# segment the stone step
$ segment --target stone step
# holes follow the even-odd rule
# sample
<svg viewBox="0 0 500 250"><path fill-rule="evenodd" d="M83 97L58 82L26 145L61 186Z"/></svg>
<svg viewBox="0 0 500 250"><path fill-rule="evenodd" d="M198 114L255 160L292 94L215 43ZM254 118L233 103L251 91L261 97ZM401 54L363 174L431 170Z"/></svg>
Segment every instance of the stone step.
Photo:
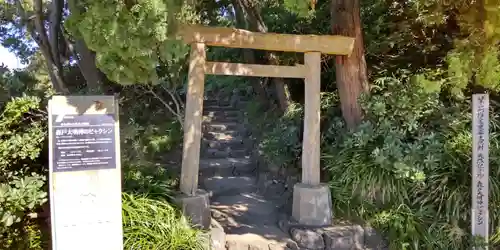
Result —
<svg viewBox="0 0 500 250"><path fill-rule="evenodd" d="M205 190L211 192L212 196L215 197L223 195L235 195L246 192L251 192L256 191L256 178L253 176L213 176L215 177L206 178L202 181L202 185Z"/></svg>
<svg viewBox="0 0 500 250"><path fill-rule="evenodd" d="M202 149L203 151L207 151L211 149L221 151L237 151L248 150L251 148L251 144L240 144L220 143L214 143L210 144L206 143L204 145L203 143Z"/></svg>
<svg viewBox="0 0 500 250"><path fill-rule="evenodd" d="M213 140L203 139L201 143L205 146L202 148L207 148L223 150L225 151L230 150L243 150L247 148L250 144L245 143L245 141L240 139L236 139L226 140Z"/></svg>
<svg viewBox="0 0 500 250"><path fill-rule="evenodd" d="M218 132L231 130L235 130L242 131L244 130L241 124L237 122L203 122L203 125L207 132Z"/></svg>
<svg viewBox="0 0 500 250"><path fill-rule="evenodd" d="M220 223L224 228L226 233L232 234L245 232L250 227L258 225L261 226L271 226L279 228L278 225L278 206L270 200L266 199L265 197L251 192L234 195L220 196L211 199L212 217Z"/></svg>
<svg viewBox="0 0 500 250"><path fill-rule="evenodd" d="M231 106L231 101L228 99L224 100L214 99L208 99L203 101L204 106ZM244 105L248 104L250 100L247 98L239 97L239 101L236 102L237 105Z"/></svg>
<svg viewBox="0 0 500 250"><path fill-rule="evenodd" d="M222 105L208 104L204 104L203 107L203 111L206 112L223 112L227 111L232 112L242 112L242 108L243 109L250 103L248 102L241 102L234 105Z"/></svg>
<svg viewBox="0 0 500 250"><path fill-rule="evenodd" d="M233 130L215 131L205 131L204 136L204 138L210 139L211 138L226 138L229 136L234 137L243 136L247 136L244 130L240 129L241 130Z"/></svg>
<svg viewBox="0 0 500 250"><path fill-rule="evenodd" d="M203 157L208 158L228 158L235 157L233 158L249 157L249 153L248 150L244 149L230 149L222 150L214 148L207 148L203 154L202 155Z"/></svg>
<svg viewBox="0 0 500 250"><path fill-rule="evenodd" d="M233 135L232 133L228 133L224 131L225 132L208 132L203 134L203 138L207 140L233 140L242 141L244 140L243 136L239 135Z"/></svg>
<svg viewBox="0 0 500 250"><path fill-rule="evenodd" d="M272 235L262 235L250 233L244 235L236 234L225 235L226 243L226 250L296 250L287 246L286 240L277 239ZM277 230L266 229L272 233ZM303 250L308 250L307 248Z"/></svg>
<svg viewBox="0 0 500 250"><path fill-rule="evenodd" d="M218 105L204 105L203 108L203 112L233 112L242 111L237 107L235 107L227 105L222 106Z"/></svg>
<svg viewBox="0 0 500 250"><path fill-rule="evenodd" d="M268 200L264 197L253 193L240 193L242 194L215 197L211 201L212 217L220 223L226 234L226 245L227 249L235 250L244 249L285 249L286 243L290 240L288 235L282 231L278 226L278 206L270 200Z"/></svg>
<svg viewBox="0 0 500 250"><path fill-rule="evenodd" d="M204 111L203 114L204 115L212 117L216 117L220 116L225 117L238 117L242 115L242 112L240 111L229 110L227 111L221 110L223 111Z"/></svg>
<svg viewBox="0 0 500 250"><path fill-rule="evenodd" d="M203 116L203 121L206 122L234 122L239 123L241 120L241 118L237 116L228 117L220 116Z"/></svg>
<svg viewBox="0 0 500 250"><path fill-rule="evenodd" d="M248 158L225 158L221 159L200 159L200 167L199 171L200 175L200 178L209 178L215 176L234 176L247 175L255 172L256 168L255 164Z"/></svg>

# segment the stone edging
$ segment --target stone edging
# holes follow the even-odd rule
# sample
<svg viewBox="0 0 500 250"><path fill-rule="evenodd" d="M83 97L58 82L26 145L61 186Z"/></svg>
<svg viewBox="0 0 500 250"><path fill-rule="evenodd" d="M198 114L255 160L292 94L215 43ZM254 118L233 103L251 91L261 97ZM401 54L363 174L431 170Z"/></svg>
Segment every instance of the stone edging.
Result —
<svg viewBox="0 0 500 250"><path fill-rule="evenodd" d="M285 217L284 217L279 220L278 224L281 230L289 234L293 240L288 242L287 246L289 250L311 249L318 250L359 250L363 249L370 250L383 250L388 249L386 242L383 239L372 227L363 227L359 225L349 224L348 223L336 225L320 227L314 227L301 225Z"/></svg>

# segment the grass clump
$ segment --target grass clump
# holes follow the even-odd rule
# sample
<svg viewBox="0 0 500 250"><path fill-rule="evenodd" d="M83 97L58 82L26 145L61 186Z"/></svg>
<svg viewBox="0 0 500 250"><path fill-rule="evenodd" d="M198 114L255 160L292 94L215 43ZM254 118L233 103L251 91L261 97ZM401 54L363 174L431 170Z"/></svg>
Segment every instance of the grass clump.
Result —
<svg viewBox="0 0 500 250"><path fill-rule="evenodd" d="M136 250L192 250L203 249L203 246L208 242L206 236L202 231L191 228L187 219L180 214L176 208L164 201L151 199L146 196L136 195L132 195L124 193L122 196L122 208L124 232L124 245L125 249Z"/></svg>
<svg viewBox="0 0 500 250"><path fill-rule="evenodd" d="M192 228L190 223L172 203L173 198L178 181L176 175L170 166L166 164L165 156L173 153L182 141L182 129L174 119L165 119L165 114L152 116L162 119L151 119L147 117L141 118L140 114L148 108L134 106L133 110L124 108L121 119L128 122L122 123L121 132L122 157L124 181L124 192L122 196L122 207L124 238L124 249L129 250L194 250L201 249L208 244L206 235L203 231ZM122 102L125 107L127 102Z"/></svg>

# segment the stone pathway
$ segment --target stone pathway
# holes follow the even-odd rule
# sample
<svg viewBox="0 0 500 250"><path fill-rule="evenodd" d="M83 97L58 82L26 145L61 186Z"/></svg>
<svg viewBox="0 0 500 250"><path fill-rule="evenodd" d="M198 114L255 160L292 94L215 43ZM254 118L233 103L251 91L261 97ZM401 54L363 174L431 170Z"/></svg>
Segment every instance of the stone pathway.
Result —
<svg viewBox="0 0 500 250"><path fill-rule="evenodd" d="M252 159L253 143L249 131L244 126L244 117L242 105L238 105L233 101L205 100L204 105L203 133L200 162L200 187L211 194L210 198L212 217L212 250L343 250L362 249L383 250L387 249L382 240L374 230L349 223L320 228L309 228L296 224L288 219L289 212L282 208L290 208L291 204L287 203L291 197L291 188L295 182L284 181L280 181L258 169L258 159ZM285 174L288 178L293 175Z"/></svg>
<svg viewBox="0 0 500 250"><path fill-rule="evenodd" d="M212 218L223 227L226 237L225 248L231 250L269 250L286 249L286 244L290 237L278 228L279 208L279 200L274 200L267 197L258 190L257 179L257 167L255 163L255 159L251 159L251 153L253 145L247 131L243 126L244 117L241 110L226 103L207 99L204 103L204 115L203 134L200 163L200 183L203 189L211 193L211 201Z"/></svg>

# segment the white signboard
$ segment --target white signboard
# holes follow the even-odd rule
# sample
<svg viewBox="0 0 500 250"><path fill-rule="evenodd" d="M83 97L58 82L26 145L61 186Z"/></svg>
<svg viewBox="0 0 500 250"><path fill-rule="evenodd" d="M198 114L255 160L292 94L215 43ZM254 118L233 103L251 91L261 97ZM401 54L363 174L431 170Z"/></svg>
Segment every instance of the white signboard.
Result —
<svg viewBox="0 0 500 250"><path fill-rule="evenodd" d="M121 174L119 144L118 108L114 96L54 96L49 103L49 175L52 235L52 250L123 250L121 198Z"/></svg>
<svg viewBox="0 0 500 250"><path fill-rule="evenodd" d="M489 226L488 198L489 192L488 180L489 178L489 157L488 153L489 129L489 98L488 94L474 94L472 99L472 119L473 123L472 134L473 138L472 159L472 235L484 237L485 240L488 240Z"/></svg>

